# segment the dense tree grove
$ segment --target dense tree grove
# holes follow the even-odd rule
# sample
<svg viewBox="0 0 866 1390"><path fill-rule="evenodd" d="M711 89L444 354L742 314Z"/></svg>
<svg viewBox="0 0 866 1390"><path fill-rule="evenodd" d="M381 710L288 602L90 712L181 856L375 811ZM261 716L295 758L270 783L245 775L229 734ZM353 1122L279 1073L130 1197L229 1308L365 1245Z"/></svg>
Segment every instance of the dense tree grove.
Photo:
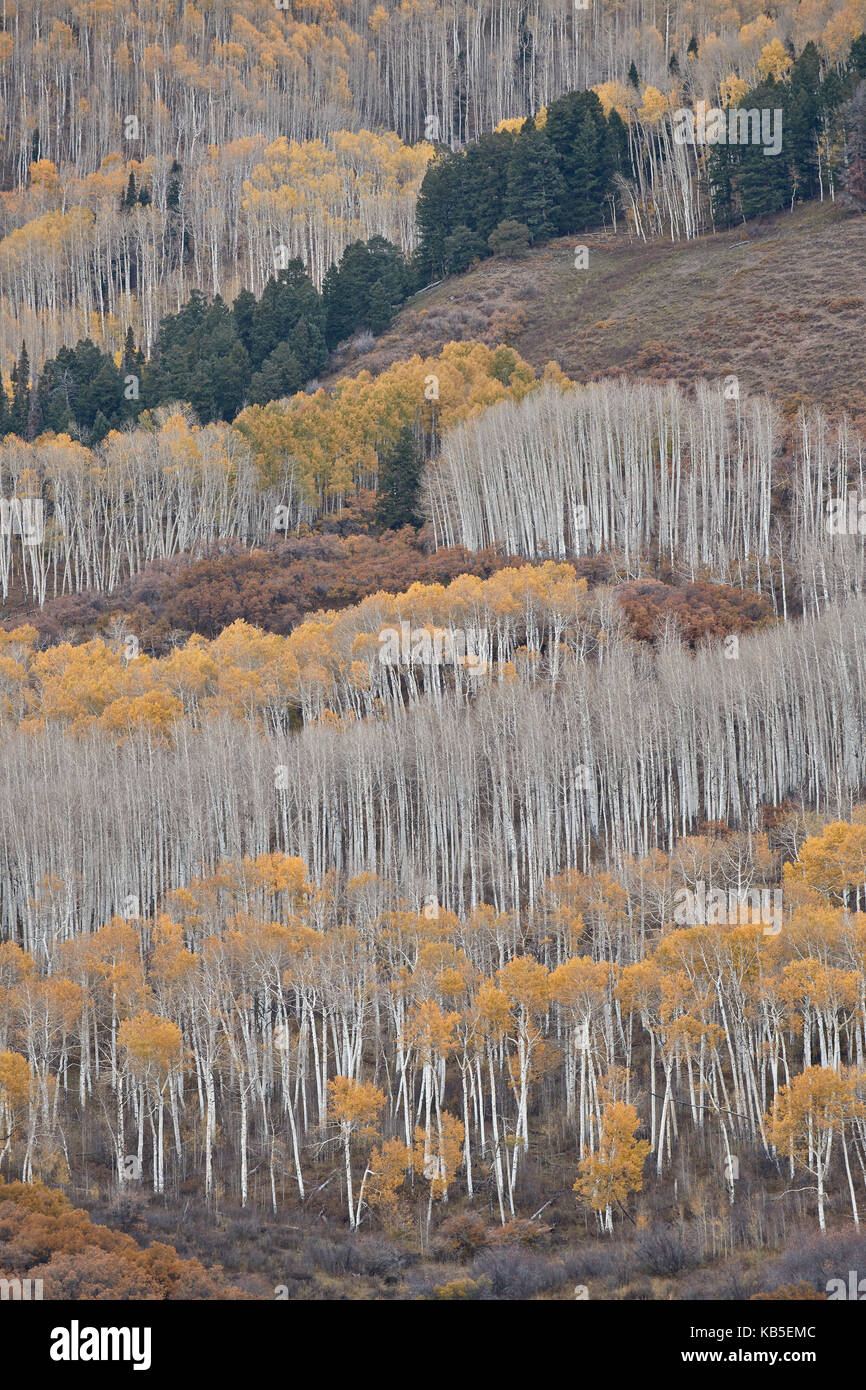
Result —
<svg viewBox="0 0 866 1390"><path fill-rule="evenodd" d="M766 157L760 144L715 144L708 166L715 219L721 225L778 212L798 200L821 197L832 190L842 168L847 121L844 106L866 74L866 38L861 36L853 45L846 71L825 68L815 43L809 43L794 61L785 51L769 53L762 69L763 82L742 93L735 89L729 95L740 110L768 109L781 111L782 157Z"/></svg>
<svg viewBox="0 0 866 1390"><path fill-rule="evenodd" d="M400 507L381 512L381 525L391 528L413 521L422 452L436 451L443 428L507 396L519 398L539 385L533 370L514 351L454 342L437 357L398 363L374 380L367 372L341 379L333 391L300 392L289 401L245 408L231 427L219 421L200 427L191 420L188 407L174 405L147 411L134 431L112 431L94 451L65 434L39 437L32 445L10 435L0 444L0 476L8 496L10 524L0 529L0 587L4 597L17 585L41 604L47 596L87 589L110 591L150 561L185 554L196 556L213 543L236 540L251 547L342 510L345 500L376 487L382 450ZM166 355L154 368L164 381L188 368L184 335L200 333L201 315L224 312L196 301L165 330ZM24 535L13 514L25 506L42 505L44 526ZM267 304L272 333L280 332L277 309L284 308L280 280ZM392 452L402 436L408 474ZM297 299L288 294L288 313L298 309ZM225 359L213 359L224 373ZM307 280L303 291L315 296Z"/></svg>
<svg viewBox="0 0 866 1390"><path fill-rule="evenodd" d="M709 0L707 38L694 39L695 12L666 6L662 34L637 0L631 22L608 24L605 2L583 11L538 0L531 14L486 4L481 9L356 5L339 17L331 0L308 25L263 0L245 0L230 20L203 12L175 20L157 10L78 19L55 14L46 38L28 6L0 36L0 309L0 367L10 375L24 335L35 365L86 339L114 357L130 328L149 357L162 321L196 291L231 301L243 292L260 295L270 276L297 257L318 288L349 247L386 238L406 256L421 242L417 266L427 277L462 268L490 252L498 227L516 220L530 242L625 218L634 235L680 238L816 196L834 197L852 157L853 92L865 73L860 11L837 0L793 14L747 16ZM767 159L762 147L677 143L677 113L700 105L783 111L780 157ZM399 274L384 264L369 285L359 262L345 283L358 294L358 321L375 332L398 302ZM295 367L283 349L256 391L280 389ZM262 82L266 98L240 100L248 84ZM392 44L423 43L411 58ZM394 99L417 82L409 107ZM112 88L112 106L93 85ZM329 334L343 331L336 311Z"/></svg>
<svg viewBox="0 0 866 1390"><path fill-rule="evenodd" d="M359 328L375 333L383 331L391 321L396 308L415 286L415 272L400 255L397 249L383 237L373 237L367 242L355 242L346 249L338 265L332 266L325 277L322 290L325 319L325 336L328 347L333 348Z"/></svg>
<svg viewBox="0 0 866 1390"><path fill-rule="evenodd" d="M381 332L413 286L413 272L394 247L382 237L351 244L327 278L320 296L298 258L292 260L267 281L259 299L243 290L230 309L218 295L211 302L197 289L179 312L162 319L150 359L136 347L133 331L128 329L122 354L102 352L88 338L43 364L31 389L29 359L25 344L16 367L11 401L0 388L0 437L11 433L29 441L44 433L69 434L87 444L100 443L109 432L135 422L143 411L180 400L190 405L202 423L232 419L248 404L261 404L297 393L316 377L328 362L328 349L361 328Z"/></svg>
<svg viewBox="0 0 866 1390"><path fill-rule="evenodd" d="M428 469L429 502L437 541L474 548L498 544L529 559L614 551L628 576L645 574L648 557L660 554L692 580L707 577L768 593L781 617L805 607L816 611L828 600L864 591L864 559L860 521L863 443L844 421L833 427L821 411L802 412L792 427L785 429L778 407L768 398L742 396L735 376L717 385L702 383L692 397L673 387L640 382L605 382L572 389L549 383L520 403L504 402L449 431L441 456Z"/></svg>
<svg viewBox="0 0 866 1390"><path fill-rule="evenodd" d="M501 228L515 223L525 228L526 244L591 229L603 221L616 223L618 204L638 235L665 233L675 238L780 211L801 200L833 195L845 165L846 128L852 128L854 110L845 106L866 73L866 38L854 42L845 65L827 65L811 41L794 62L777 39L765 46L757 62L761 81L753 86L734 73L723 81L716 96L726 124L733 110L772 114L778 128L778 148L767 154L767 131L750 143L723 140L717 130L683 140L682 112L691 110L694 95L676 85L667 92L609 81L592 91L569 92L524 122L507 122L459 152L440 151L424 175L417 206L418 264L426 276L458 272L497 248Z"/></svg>
<svg viewBox="0 0 866 1390"><path fill-rule="evenodd" d="M0 1119L0 1301L22 1277L54 1299L385 1298L596 1298L829 1297L866 1254L859 1228L866 1195L866 459L855 365L866 307L857 269L866 203L866 0L783 0L768 13L738 0L296 0L24 1L0 18Z"/></svg>
<svg viewBox="0 0 866 1390"><path fill-rule="evenodd" d="M673 622L654 647L634 639L624 607L604 588L589 594L569 566L548 565L387 594L372 595L356 608L313 617L284 638L235 622L210 643L198 636L159 660L141 652L128 628L113 639L36 650L32 627L4 633L2 774L10 789L2 821L3 930L18 933L40 883L58 883L54 908L66 923L94 929L131 893L150 914L158 898L233 850L257 855L275 847L302 857L317 881L331 871L382 873L397 858L403 891L431 892L458 912L484 900L505 911L536 903L545 879L601 858L615 864L713 822L755 829L763 810L793 797L833 815L845 815L864 782L864 677L856 633L863 620L863 598L796 623L725 636L692 652L678 642Z"/></svg>
<svg viewBox="0 0 866 1390"><path fill-rule="evenodd" d="M420 242L416 259L428 277L465 270L473 260L488 254L490 238L509 219L527 227L530 242L591 228L601 222L614 190L614 176L627 173L627 130L618 112L612 108L607 118L596 92L572 92L549 105L541 129L531 117L515 132L505 130L484 136L459 153L441 152L426 171L418 200L417 219Z"/></svg>
<svg viewBox="0 0 866 1390"><path fill-rule="evenodd" d="M374 519L385 530L421 522L426 505L437 545L501 550L531 560L613 554L624 578L654 577L661 564L690 583L707 579L768 595L780 617L863 591L861 507L862 442L843 421L832 427L820 411L806 411L789 427L769 398L741 396L736 381L700 387L693 397L673 387L621 381L575 387L552 365L541 382L512 350L453 344L437 358L399 363L373 380L368 373L341 380L332 394L317 392L243 411L232 428L218 422L199 429L180 413L158 412L132 433L111 432L95 454L64 435L25 445L12 437L0 449L0 461L12 499L43 501L44 533L28 539L7 526L0 535L0 581L5 595L17 584L41 603L49 596L86 589L111 591L146 564L229 540L253 546L341 510L345 501L380 486Z"/></svg>
<svg viewBox="0 0 866 1390"><path fill-rule="evenodd" d="M424 168L434 150L429 143L404 147L396 136L344 131L327 140L301 143L252 137L222 149L212 147L194 175L169 156L137 155L125 142L93 172L55 166L50 159L33 159L24 191L0 193L0 261L4 314L16 325L12 339L5 319L0 325L4 362L9 370L23 333L37 364L78 339L90 338L111 356L119 350L130 327L148 357L152 353L162 319L178 310L194 291L231 301L243 292L260 297L268 281L298 258L317 287L351 244L382 237L407 254L414 244L414 205ZM386 320L388 297L380 291L373 301L377 321ZM139 195L130 202L131 181L140 185ZM368 317L368 304L360 304L359 323Z"/></svg>
<svg viewBox="0 0 866 1390"><path fill-rule="evenodd" d="M470 140L507 117L526 115L568 91L613 79L635 89L687 76L700 95L732 69L749 81L763 45L777 36L799 50L812 39L833 62L844 57L859 16L855 5L836 1L815 8L781 4L770 18L751 7L705 0L691 6L669 5L663 13L636 0L614 12L607 2L582 10L542 0L518 7L431 4L408 9L392 0L312 1L290 10L257 0L242 0L229 11L213 8L168 12L146 0L140 7L81 12L67 0L58 0L47 21L39 7L24 1L3 28L3 176L23 186L34 157L95 168L125 140L143 145L148 154L176 156L186 167L212 147L227 146L262 132L266 139L321 140L340 129L389 128L408 141L434 135L445 143ZM125 134L125 116L135 113L140 123L137 135Z"/></svg>
<svg viewBox="0 0 866 1390"><path fill-rule="evenodd" d="M302 860L275 852L225 861L167 897L154 919L139 917L136 899L92 934L65 932L45 901L39 934L0 946L0 1095L5 1135L0 1160L14 1176L70 1175L77 1158L69 1133L82 1133L124 1183L143 1178L157 1194L175 1194L193 1178L210 1202L229 1192L243 1206L306 1198L326 1156L337 1165L348 1223L407 1221L406 1189L421 1187L429 1224L434 1204L486 1193L504 1225L520 1216L524 1171L533 1160L546 1168L540 1133L556 1111L577 1197L610 1233L646 1182L661 1179L688 1134L690 1150L712 1156L714 1178L705 1190L705 1211L723 1217L736 1202L732 1155L763 1152L780 1187L799 1173L817 1178L808 1203L820 1226L845 1205L857 1221L866 1179L866 1113L862 1068L866 1031L862 984L866 930L857 907L866 888L866 831L860 810L854 822L830 824L809 837L797 816L780 821L775 835L684 838L670 853L627 862L618 875L570 873L551 879L528 916L482 905L460 914L404 902L375 873L311 883ZM705 877L717 907L682 927L669 926L675 902ZM782 878L786 905L772 918L753 906L770 890L754 886ZM114 1246L146 1274L150 1259L127 1238L112 1238ZM687 1194L699 1191L693 1170L676 1163ZM797 849L780 874L786 841Z"/></svg>

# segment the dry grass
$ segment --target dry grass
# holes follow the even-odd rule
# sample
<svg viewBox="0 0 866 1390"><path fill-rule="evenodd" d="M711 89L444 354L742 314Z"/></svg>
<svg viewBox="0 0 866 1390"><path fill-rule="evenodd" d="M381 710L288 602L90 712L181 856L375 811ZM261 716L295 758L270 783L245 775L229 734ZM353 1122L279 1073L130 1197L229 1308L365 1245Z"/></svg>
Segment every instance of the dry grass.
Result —
<svg viewBox="0 0 866 1390"><path fill-rule="evenodd" d="M508 342L538 369L555 359L571 377L582 381L624 373L677 380L683 385L736 373L744 390L768 392L792 414L800 403L821 404L836 415L844 411L866 427L866 375L862 366L866 324L866 218L812 203L785 215L686 244L641 244L625 236L599 235L583 238L590 249L588 270L574 269L573 238L551 243L516 261L492 260L415 297L371 349L335 363L330 377L367 368L375 373L412 353L431 354L453 339L474 338L491 346Z"/></svg>

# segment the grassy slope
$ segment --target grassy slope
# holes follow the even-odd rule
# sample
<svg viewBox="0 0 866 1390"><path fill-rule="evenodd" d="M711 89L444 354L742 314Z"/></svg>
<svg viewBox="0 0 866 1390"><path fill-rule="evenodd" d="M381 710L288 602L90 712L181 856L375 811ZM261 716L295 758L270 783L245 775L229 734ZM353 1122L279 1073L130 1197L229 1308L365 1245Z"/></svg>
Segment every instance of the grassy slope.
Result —
<svg viewBox="0 0 866 1390"><path fill-rule="evenodd" d="M833 413L847 412L866 428L866 373L862 362L866 331L866 219L812 203L769 220L684 244L643 243L607 233L583 238L590 250L588 271L574 269L575 237L553 242L516 261L487 261L463 276L453 277L410 301L387 332L365 353L342 352L328 379L367 367L374 372L414 352L431 353L453 339L475 338L492 345L507 341L538 369L553 358L576 380L626 373L675 379L683 384L735 373L746 391L766 391L792 412L801 401L823 405Z"/></svg>

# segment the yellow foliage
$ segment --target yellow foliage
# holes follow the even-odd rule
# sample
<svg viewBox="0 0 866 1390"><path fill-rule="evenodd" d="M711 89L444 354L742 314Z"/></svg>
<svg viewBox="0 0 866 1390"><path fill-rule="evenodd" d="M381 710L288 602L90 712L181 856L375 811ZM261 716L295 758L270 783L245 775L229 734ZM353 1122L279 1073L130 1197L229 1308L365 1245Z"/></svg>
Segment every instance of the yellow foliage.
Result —
<svg viewBox="0 0 866 1390"><path fill-rule="evenodd" d="M597 1153L590 1155L579 1164L579 1175L574 1184L574 1190L584 1202L597 1212L602 1212L614 1205L623 1207L630 1193L642 1190L643 1166L651 1147L649 1140L637 1140L635 1136L639 1121L635 1107L621 1102L613 1102L606 1107L603 1116L601 1137Z"/></svg>
<svg viewBox="0 0 866 1390"><path fill-rule="evenodd" d="M352 1078L338 1076L328 1082L331 1110L344 1131L362 1130L374 1124L385 1104L385 1097L382 1091L371 1083L363 1083Z"/></svg>
<svg viewBox="0 0 866 1390"><path fill-rule="evenodd" d="M174 1022L145 1010L134 1017L123 1022L118 1031L118 1042L127 1054L131 1070L138 1076L155 1076L162 1079L179 1063L182 1055L182 1033Z"/></svg>
<svg viewBox="0 0 866 1390"><path fill-rule="evenodd" d="M720 96L723 107L735 107L747 93L749 89L748 83L732 72L728 77L720 82Z"/></svg>
<svg viewBox="0 0 866 1390"><path fill-rule="evenodd" d="M763 48L758 59L758 67L761 77L765 80L771 77L777 81L786 75L792 66L793 61L779 38L775 39Z"/></svg>
<svg viewBox="0 0 866 1390"><path fill-rule="evenodd" d="M651 125L657 124L667 113L670 108L670 100L656 88L650 85L643 91L642 104L637 113L640 120Z"/></svg>
<svg viewBox="0 0 866 1390"><path fill-rule="evenodd" d="M592 88L601 101L605 116L609 116L612 110L616 110L620 117L627 122L635 108L638 100L636 92L618 81L608 81L597 85Z"/></svg>
<svg viewBox="0 0 866 1390"><path fill-rule="evenodd" d="M6 1050L0 1052L0 1107L12 1111L26 1104L30 1093L31 1081L31 1073L29 1064L24 1056L14 1051Z"/></svg>

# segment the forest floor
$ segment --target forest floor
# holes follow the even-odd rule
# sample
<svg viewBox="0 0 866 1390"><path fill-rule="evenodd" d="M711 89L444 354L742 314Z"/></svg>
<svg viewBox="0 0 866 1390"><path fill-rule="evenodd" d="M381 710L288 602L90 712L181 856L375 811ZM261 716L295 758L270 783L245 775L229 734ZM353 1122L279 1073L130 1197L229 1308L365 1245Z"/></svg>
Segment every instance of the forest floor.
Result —
<svg viewBox="0 0 866 1390"><path fill-rule="evenodd" d="M429 1206L425 1195L401 1203L401 1219L387 1232L378 1221L351 1234L335 1197L283 1208L278 1215L223 1202L213 1212L193 1193L158 1199L143 1190L114 1199L86 1197L75 1189L66 1193L96 1221L127 1233L146 1246L154 1240L169 1242L183 1258L198 1257L208 1267L216 1265L238 1295L260 1300L540 1300L571 1301L744 1300L798 1287L798 1297L824 1298L828 1273L862 1267L866 1237L850 1225L841 1198L824 1234L802 1206L794 1218L780 1222L774 1212L760 1244L754 1242L755 1211L748 1201L734 1223L718 1221L654 1196L636 1229L618 1220L614 1237L600 1235L593 1217L579 1209L570 1190L558 1195L536 1223L523 1218L502 1229L489 1193L478 1193L474 1204L458 1198L451 1213L436 1210L430 1235L424 1234ZM718 1249L706 1249L710 1225L718 1230Z"/></svg>
<svg viewBox="0 0 866 1390"><path fill-rule="evenodd" d="M791 415L801 404L821 406L836 415L844 413L866 428L866 377L862 358L866 327L866 217L847 213L832 204L808 203L786 214L685 243L643 243L622 232L569 237L543 245L517 260L493 259L420 293L406 304L389 329L364 351L346 348L334 356L323 385L366 368L374 374L416 352L429 356L454 339L474 339L495 347L505 341L538 370L553 359L578 382L625 374L688 384L736 375L743 391L768 393ZM574 246L581 242L589 248L588 269L575 269Z"/></svg>

